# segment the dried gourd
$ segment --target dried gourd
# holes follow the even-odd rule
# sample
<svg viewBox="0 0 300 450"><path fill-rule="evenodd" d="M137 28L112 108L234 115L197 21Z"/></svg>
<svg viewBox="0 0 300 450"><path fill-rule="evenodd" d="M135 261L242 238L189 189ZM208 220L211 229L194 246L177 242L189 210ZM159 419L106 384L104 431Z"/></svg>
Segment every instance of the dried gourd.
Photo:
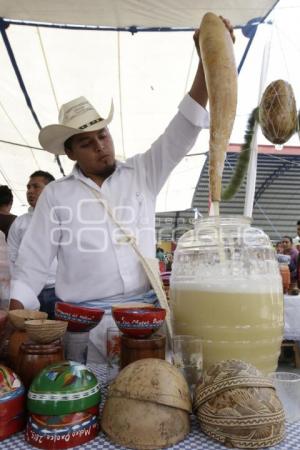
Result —
<svg viewBox="0 0 300 450"><path fill-rule="evenodd" d="M231 448L234 447L244 449L269 447L277 444L284 439L285 431L285 417L283 408L270 378L266 378L252 365L242 360L225 360L210 366L203 376L202 380L196 387L194 394L194 410L199 422L202 431L214 439Z"/></svg>
<svg viewBox="0 0 300 450"><path fill-rule="evenodd" d="M212 13L206 13L202 20L200 28L200 32L199 43L209 99L210 117L210 141L209 145L210 163L210 191L212 203L221 201L221 187L225 153L227 149L236 113L237 99L237 73L234 55L232 39L229 32L220 18Z"/></svg>
<svg viewBox="0 0 300 450"><path fill-rule="evenodd" d="M271 142L274 144L284 144L293 135L297 128L297 114L296 103L292 87L289 83L280 79L269 84L265 90L262 97L259 108L259 121L263 135Z"/></svg>

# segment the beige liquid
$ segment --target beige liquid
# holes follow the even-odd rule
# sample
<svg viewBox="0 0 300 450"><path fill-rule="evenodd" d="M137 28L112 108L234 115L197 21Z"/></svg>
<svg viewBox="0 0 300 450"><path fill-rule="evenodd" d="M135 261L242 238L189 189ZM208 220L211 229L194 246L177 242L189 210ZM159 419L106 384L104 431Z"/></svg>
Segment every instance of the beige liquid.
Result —
<svg viewBox="0 0 300 450"><path fill-rule="evenodd" d="M185 289L175 286L171 292L171 305L174 316L175 334L189 334L201 336L203 340L203 358L204 368L219 361L233 358L244 360L251 363L266 374L276 370L283 332L283 295L279 288L274 292L249 292L219 292Z"/></svg>

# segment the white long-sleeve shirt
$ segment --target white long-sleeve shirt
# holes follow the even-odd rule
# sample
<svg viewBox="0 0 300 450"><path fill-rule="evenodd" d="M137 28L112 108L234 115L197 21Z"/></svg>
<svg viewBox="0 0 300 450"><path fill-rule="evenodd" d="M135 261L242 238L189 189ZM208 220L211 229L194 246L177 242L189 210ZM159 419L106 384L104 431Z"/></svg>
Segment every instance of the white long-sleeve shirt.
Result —
<svg viewBox="0 0 300 450"><path fill-rule="evenodd" d="M4 308L4 309L8 308L8 304L10 296L9 288L10 286L10 271L8 253L7 243L5 238L5 234L0 230L0 307Z"/></svg>
<svg viewBox="0 0 300 450"><path fill-rule="evenodd" d="M34 208L28 207L28 212L22 215L17 217L12 224L9 231L7 241L9 258L11 271L13 271L13 267L17 259L18 253L21 243L28 228L31 222L34 211ZM55 283L57 266L57 260L55 257L52 262L50 267L45 285L46 288L54 287Z"/></svg>
<svg viewBox="0 0 300 450"><path fill-rule="evenodd" d="M136 155L123 163L119 162L113 174L104 181L101 188L89 178L85 177L76 165L70 175L47 185L40 196L31 223L21 244L12 276L11 297L21 301L28 308L37 308L36 295L44 285L51 262L56 255L58 262L56 281L56 295L64 301L81 302L100 298L110 302L142 293L149 289L148 281L143 269L130 245L119 243L120 231L107 215L106 211L90 191L89 187L98 191L112 209L117 220L135 235L141 252L147 257L155 257L155 204L157 195L172 170L193 146L201 128L207 128L209 119L206 111L187 94L179 105L179 110L163 134L155 141L147 152Z"/></svg>

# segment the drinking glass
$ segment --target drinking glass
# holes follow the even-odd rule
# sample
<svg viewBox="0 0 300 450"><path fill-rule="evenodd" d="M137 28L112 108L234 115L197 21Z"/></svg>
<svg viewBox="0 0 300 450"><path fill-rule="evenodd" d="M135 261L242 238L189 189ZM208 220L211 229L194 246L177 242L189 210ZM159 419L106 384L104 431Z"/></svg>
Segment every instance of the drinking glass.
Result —
<svg viewBox="0 0 300 450"><path fill-rule="evenodd" d="M277 394L282 403L285 412L286 420L289 422L294 422L300 420L300 374L288 372L272 372L270 376L275 386Z"/></svg>
<svg viewBox="0 0 300 450"><path fill-rule="evenodd" d="M114 380L114 379L118 374L120 370L120 365L121 343L121 333L117 327L108 327L107 330L107 382L109 383Z"/></svg>
<svg viewBox="0 0 300 450"><path fill-rule="evenodd" d="M202 340L199 336L185 335L175 335L172 340L172 361L175 366L180 369L192 391L201 376L202 372L203 359L202 346Z"/></svg>
<svg viewBox="0 0 300 450"><path fill-rule="evenodd" d="M0 309L7 311L9 310L10 296L10 281L8 280L1 279L0 282Z"/></svg>

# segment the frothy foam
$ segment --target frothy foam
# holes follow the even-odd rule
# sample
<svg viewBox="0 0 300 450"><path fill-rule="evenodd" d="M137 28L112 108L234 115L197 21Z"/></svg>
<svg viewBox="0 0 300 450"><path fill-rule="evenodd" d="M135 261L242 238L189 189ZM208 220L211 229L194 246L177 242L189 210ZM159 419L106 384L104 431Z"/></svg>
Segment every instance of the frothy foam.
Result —
<svg viewBox="0 0 300 450"><path fill-rule="evenodd" d="M171 290L195 291L216 292L249 294L250 293L268 293L272 292L282 294L282 281L280 276L267 277L263 276L264 277L252 277L248 279L219 279L206 279L194 281L178 282L174 283L171 278L171 284L170 286Z"/></svg>

